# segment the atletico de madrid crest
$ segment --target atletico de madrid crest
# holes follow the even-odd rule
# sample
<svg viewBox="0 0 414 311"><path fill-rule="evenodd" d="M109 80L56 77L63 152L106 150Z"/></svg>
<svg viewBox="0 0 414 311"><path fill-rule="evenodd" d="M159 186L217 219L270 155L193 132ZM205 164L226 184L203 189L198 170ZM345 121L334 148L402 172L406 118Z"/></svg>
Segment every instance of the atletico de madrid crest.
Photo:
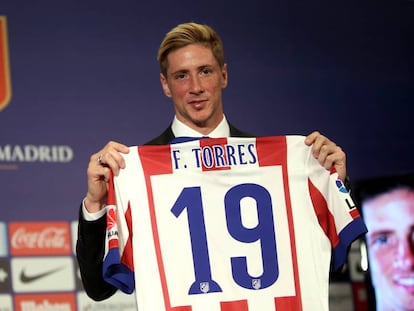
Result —
<svg viewBox="0 0 414 311"><path fill-rule="evenodd" d="M208 293L210 291L209 282L201 282L200 285L200 291L203 293Z"/></svg>
<svg viewBox="0 0 414 311"><path fill-rule="evenodd" d="M7 38L7 25L5 16L0 16L0 111L4 109L8 104L10 100L11 96L11 88L9 66L8 41Z"/></svg>
<svg viewBox="0 0 414 311"><path fill-rule="evenodd" d="M252 287L255 289L260 289L261 287L261 280L259 279L252 279Z"/></svg>

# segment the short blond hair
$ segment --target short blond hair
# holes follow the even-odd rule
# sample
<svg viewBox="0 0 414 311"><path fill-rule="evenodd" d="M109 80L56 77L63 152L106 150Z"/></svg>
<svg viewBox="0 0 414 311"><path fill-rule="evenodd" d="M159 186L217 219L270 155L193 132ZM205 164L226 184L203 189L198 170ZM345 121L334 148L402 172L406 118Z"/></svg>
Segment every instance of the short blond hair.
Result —
<svg viewBox="0 0 414 311"><path fill-rule="evenodd" d="M215 58L218 62L220 69L224 64L224 54L223 45L220 37L214 29L207 25L191 22L177 25L167 33L161 43L157 56L160 66L161 73L165 75L167 74L168 62L167 57L169 53L173 51L191 44L200 44L210 48Z"/></svg>

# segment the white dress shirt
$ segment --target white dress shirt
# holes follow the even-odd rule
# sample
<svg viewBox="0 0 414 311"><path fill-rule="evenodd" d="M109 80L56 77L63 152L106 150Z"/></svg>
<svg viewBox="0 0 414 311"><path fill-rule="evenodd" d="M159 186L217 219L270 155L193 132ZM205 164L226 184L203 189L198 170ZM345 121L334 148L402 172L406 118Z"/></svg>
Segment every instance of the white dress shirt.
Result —
<svg viewBox="0 0 414 311"><path fill-rule="evenodd" d="M173 132L175 137L193 137L208 136L212 138L225 137L231 136L230 135L230 128L225 116L223 114L223 119L213 131L205 135L200 133L193 129L189 127L177 119L177 117L175 116L171 126Z"/></svg>

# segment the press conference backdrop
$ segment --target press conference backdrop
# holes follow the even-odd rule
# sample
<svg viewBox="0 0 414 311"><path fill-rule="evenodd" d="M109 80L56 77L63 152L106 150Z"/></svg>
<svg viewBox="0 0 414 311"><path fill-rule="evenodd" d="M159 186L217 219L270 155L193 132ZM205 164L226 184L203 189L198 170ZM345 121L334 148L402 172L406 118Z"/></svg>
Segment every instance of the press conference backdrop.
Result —
<svg viewBox="0 0 414 311"><path fill-rule="evenodd" d="M142 144L162 131L173 118L173 104L161 92L156 54L161 39L170 28L181 22L194 21L211 24L222 36L229 73L229 85L224 92L224 103L227 119L240 128L258 135L305 134L317 129L342 146L347 153L348 172L352 179L414 171L413 107L414 99L413 74L414 66L414 2L410 0L378 1L198 1L99 1L1 0L0 8L0 310L135 310L132 296L120 294L105 302L93 303L83 292L74 255L78 207L86 191L86 167L90 156L111 139L130 145ZM348 310L366 308L363 285L354 264L350 265L351 282L346 278L332 281L331 305ZM355 248L350 255L359 253Z"/></svg>

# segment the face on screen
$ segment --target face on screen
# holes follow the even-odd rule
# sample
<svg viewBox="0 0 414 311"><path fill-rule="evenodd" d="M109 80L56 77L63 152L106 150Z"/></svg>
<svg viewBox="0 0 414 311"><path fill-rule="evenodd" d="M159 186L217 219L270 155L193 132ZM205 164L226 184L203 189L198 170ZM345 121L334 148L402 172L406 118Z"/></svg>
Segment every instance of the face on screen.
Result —
<svg viewBox="0 0 414 311"><path fill-rule="evenodd" d="M404 189L397 189L379 195L369 200L365 201L362 205L365 222L368 228L368 232L366 236L371 274L372 281L375 291L378 310L414 310L414 190Z"/></svg>

